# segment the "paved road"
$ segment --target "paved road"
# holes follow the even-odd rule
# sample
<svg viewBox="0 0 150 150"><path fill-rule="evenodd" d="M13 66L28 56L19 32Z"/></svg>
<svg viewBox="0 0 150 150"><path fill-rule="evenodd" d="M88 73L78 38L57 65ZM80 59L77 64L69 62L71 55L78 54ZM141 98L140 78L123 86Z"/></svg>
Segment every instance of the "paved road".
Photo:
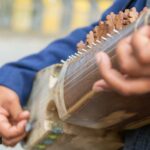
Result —
<svg viewBox="0 0 150 150"><path fill-rule="evenodd" d="M45 47L49 43L50 39L51 38L45 38L26 36L13 36L10 34L3 34L5 35L0 35L0 65L4 64L4 63L16 60L20 58L29 54L37 52Z"/></svg>
<svg viewBox="0 0 150 150"><path fill-rule="evenodd" d="M51 38L46 38L26 36L16 36L9 34L2 34L1 32L0 41L0 66L7 62L14 61L29 54L37 52L45 47L49 43L50 39ZM22 149L19 144L18 146L12 149L13 148L8 148L1 146L0 145L0 150L22 150Z"/></svg>

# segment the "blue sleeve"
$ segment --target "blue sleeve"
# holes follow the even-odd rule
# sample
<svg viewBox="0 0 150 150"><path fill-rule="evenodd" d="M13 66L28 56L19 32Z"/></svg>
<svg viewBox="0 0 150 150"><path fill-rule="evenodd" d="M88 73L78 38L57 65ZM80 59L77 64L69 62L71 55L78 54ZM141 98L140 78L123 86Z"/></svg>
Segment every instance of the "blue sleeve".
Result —
<svg viewBox="0 0 150 150"><path fill-rule="evenodd" d="M6 86L7 87L15 91L18 95L20 99L22 105L25 105L29 95L32 88L32 84L36 73L40 70L50 65L60 62L61 59L65 60L69 55L73 54L76 50L76 44L81 40L85 40L86 36L87 33L94 28L97 24L98 23L95 23L91 25L91 26L83 28L78 29L74 31L66 37L53 42L46 48L44 50L37 54L32 55L15 62L4 65L0 70L0 85ZM113 4L102 16L102 20L105 20L106 15L110 13L111 12L117 12L122 9L122 5L127 2L120 0L115 0Z"/></svg>
<svg viewBox="0 0 150 150"><path fill-rule="evenodd" d="M53 42L47 47L39 53L26 57L16 62L5 64L0 70L0 85L6 86L7 87L15 91L18 95L20 99L22 105L25 105L29 95L32 88L32 84L36 73L43 68L56 63L59 63L61 59L66 60L69 55L73 54L76 50L76 44L81 40L85 40L86 34L98 23L95 23L91 25L91 26L83 28L78 29L74 31L66 37L55 41Z"/></svg>

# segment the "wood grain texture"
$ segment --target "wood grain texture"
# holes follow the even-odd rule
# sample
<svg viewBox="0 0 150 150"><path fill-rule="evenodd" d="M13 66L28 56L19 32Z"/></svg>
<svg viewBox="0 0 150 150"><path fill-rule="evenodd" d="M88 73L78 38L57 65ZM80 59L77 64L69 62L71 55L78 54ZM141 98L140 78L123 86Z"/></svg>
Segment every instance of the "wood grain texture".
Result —
<svg viewBox="0 0 150 150"><path fill-rule="evenodd" d="M121 138L118 131L132 128L136 128L150 123L150 113L149 109L150 101L150 94L148 94L137 96L123 96L113 92L102 92L96 93L91 90L94 82L101 78L99 74L95 59L94 57L97 52L104 51L111 57L114 67L118 67L115 61L115 47L119 40L133 33L136 25L139 27L143 25L145 20L145 15L138 22L138 24L134 23L125 28L121 32L116 31L112 34L113 36L106 39L104 37L102 42L93 45L90 40L87 42L91 45L86 47L87 52L80 55L77 55L75 59L70 59L65 62L63 66L59 65L55 65L47 68L40 72L37 76L30 99L29 105L31 112L31 122L34 121L34 127L27 141L26 146L27 150L40 148L54 150L71 150L116 150L122 146ZM62 130L61 134L57 135L56 139L51 139L54 132L54 126ZM88 39L94 41L93 33L91 32ZM44 144L46 140L52 144ZM131 11L126 11L128 15ZM132 17L137 17L132 14L131 13ZM120 28L120 21L118 24Z"/></svg>
<svg viewBox="0 0 150 150"><path fill-rule="evenodd" d="M119 134L116 132L101 130L97 130L84 127L77 126L75 125L69 124L61 120L60 119L56 110L54 103L55 92L53 92L53 88L55 84L55 78L58 78L57 73L58 73L61 66L57 65L55 66L49 67L39 72L34 83L34 85L30 99L29 107L31 112L31 117L30 122L34 121L34 127L27 139L25 147L26 150L42 150L40 149L49 150L92 150L117 150L121 147L123 146L122 141ZM51 134L53 131L53 125L57 125L61 126L62 132L59 136L59 134ZM49 144L50 145L43 144L49 135L53 135L53 139L53 143ZM54 140L54 136L58 137ZM49 143L50 141L52 139L49 139Z"/></svg>

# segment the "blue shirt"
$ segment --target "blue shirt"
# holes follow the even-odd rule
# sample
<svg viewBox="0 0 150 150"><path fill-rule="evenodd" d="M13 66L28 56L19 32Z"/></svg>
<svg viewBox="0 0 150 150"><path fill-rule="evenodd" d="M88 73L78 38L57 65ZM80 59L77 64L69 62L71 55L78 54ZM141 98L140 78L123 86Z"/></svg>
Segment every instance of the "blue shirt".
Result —
<svg viewBox="0 0 150 150"><path fill-rule="evenodd" d="M66 60L68 56L76 52L76 45L80 40L84 41L88 32L93 29L98 22L96 22L89 26L82 28L77 29L69 34L69 35L61 39L59 39L55 41L50 44L44 49L39 53L26 57L18 61L6 64L0 70L0 85L6 86L7 87L15 91L18 95L20 99L21 105L25 105L31 91L34 78L37 72L42 69L53 64L58 63L59 63L61 59ZM105 20L106 15L112 12L118 13L120 10L124 10L128 0L115 0L112 6L105 12L104 13L101 20ZM131 7L135 6L139 12L140 11L141 11L145 5L146 1L147 0L134 0L130 7Z"/></svg>

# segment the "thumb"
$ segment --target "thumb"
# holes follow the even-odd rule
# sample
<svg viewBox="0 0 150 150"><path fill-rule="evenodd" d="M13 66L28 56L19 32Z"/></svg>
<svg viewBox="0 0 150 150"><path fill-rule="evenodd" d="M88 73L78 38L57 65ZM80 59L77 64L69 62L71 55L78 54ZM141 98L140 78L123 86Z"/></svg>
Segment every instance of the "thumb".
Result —
<svg viewBox="0 0 150 150"><path fill-rule="evenodd" d="M19 97L16 92L6 87L2 86L0 86L0 106L4 108L8 113L8 114L12 120L16 121L17 118L19 114L23 111L21 106L20 104Z"/></svg>
<svg viewBox="0 0 150 150"><path fill-rule="evenodd" d="M112 89L111 88L105 81L106 80L101 79L101 80L96 81L94 84L92 89L96 92L108 91Z"/></svg>
<svg viewBox="0 0 150 150"><path fill-rule="evenodd" d="M25 110L21 112L18 117L18 121L25 120L29 120L30 115L29 111Z"/></svg>
<svg viewBox="0 0 150 150"><path fill-rule="evenodd" d="M17 121L20 114L21 112L22 114L23 110L18 99L14 99L16 100L10 100L12 101L8 103L10 104L7 106L8 113L9 112L11 117L12 117L13 120Z"/></svg>
<svg viewBox="0 0 150 150"><path fill-rule="evenodd" d="M97 52L96 58L100 73L100 75L104 76L103 75L103 74L107 74L108 73L109 75L109 71L113 68L112 67L111 61L108 55L107 54L103 52L99 52L98 54Z"/></svg>

